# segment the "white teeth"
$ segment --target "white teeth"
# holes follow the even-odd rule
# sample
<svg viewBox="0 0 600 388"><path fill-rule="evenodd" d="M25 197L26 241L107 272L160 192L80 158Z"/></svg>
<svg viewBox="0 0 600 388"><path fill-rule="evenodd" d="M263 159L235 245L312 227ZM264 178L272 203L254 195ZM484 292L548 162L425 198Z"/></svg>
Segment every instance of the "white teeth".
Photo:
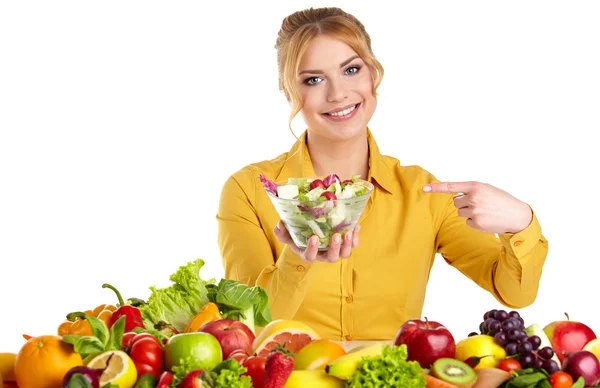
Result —
<svg viewBox="0 0 600 388"><path fill-rule="evenodd" d="M336 116L340 117L341 116L345 116L352 112L355 109L356 105L352 107L339 112L331 113L329 114L332 116Z"/></svg>

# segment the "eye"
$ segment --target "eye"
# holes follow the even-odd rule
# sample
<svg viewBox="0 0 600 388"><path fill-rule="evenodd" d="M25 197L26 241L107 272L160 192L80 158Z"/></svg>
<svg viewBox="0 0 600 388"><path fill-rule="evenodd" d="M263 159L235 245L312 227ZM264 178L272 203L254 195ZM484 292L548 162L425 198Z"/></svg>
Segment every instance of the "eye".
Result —
<svg viewBox="0 0 600 388"><path fill-rule="evenodd" d="M346 71L347 74L355 74L359 72L360 68L360 66L356 65L349 67Z"/></svg>
<svg viewBox="0 0 600 388"><path fill-rule="evenodd" d="M319 77L310 77L305 80L304 83L308 85L314 85L322 81L321 80Z"/></svg>

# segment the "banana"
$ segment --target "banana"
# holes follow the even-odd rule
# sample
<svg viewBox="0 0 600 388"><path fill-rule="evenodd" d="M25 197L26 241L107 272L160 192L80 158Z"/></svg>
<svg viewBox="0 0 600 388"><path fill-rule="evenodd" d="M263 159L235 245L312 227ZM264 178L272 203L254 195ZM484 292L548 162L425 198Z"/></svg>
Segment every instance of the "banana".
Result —
<svg viewBox="0 0 600 388"><path fill-rule="evenodd" d="M389 346L383 343L377 343L375 344L363 346L359 349L354 349L346 354L332 361L326 366L325 371L330 375L342 380L347 380L356 372L358 365L363 358L364 357L373 357L381 355L384 348Z"/></svg>
<svg viewBox="0 0 600 388"><path fill-rule="evenodd" d="M345 381L329 375L322 369L320 370L294 370L286 382L284 388L303 388L307 387L314 388L341 388L345 387Z"/></svg>
<svg viewBox="0 0 600 388"><path fill-rule="evenodd" d="M11 382L16 380L14 373L14 366L16 357L16 353L0 353L0 374L2 377L4 382Z"/></svg>

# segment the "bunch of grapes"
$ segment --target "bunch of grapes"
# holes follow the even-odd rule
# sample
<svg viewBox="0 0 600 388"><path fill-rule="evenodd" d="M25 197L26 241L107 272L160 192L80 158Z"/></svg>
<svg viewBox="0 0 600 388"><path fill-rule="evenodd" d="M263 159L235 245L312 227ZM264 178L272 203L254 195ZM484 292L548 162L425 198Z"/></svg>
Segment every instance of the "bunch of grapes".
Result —
<svg viewBox="0 0 600 388"><path fill-rule="evenodd" d="M496 343L503 347L508 355L516 358L520 363L523 368L542 368L550 374L561 369L558 364L553 358L554 352L551 346L540 348L541 340L538 336L528 336L525 330L524 320L518 312L492 309L484 314L483 319L479 327L480 333L494 337Z"/></svg>

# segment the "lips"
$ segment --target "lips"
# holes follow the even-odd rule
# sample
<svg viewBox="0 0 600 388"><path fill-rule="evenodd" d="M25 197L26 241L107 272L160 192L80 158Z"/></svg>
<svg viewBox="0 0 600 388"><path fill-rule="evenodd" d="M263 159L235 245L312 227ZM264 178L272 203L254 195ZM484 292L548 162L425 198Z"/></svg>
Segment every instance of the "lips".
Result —
<svg viewBox="0 0 600 388"><path fill-rule="evenodd" d="M357 112L361 106L361 102L357 104L350 104L327 113L324 113L323 116L330 120L338 122L348 120L355 116Z"/></svg>

